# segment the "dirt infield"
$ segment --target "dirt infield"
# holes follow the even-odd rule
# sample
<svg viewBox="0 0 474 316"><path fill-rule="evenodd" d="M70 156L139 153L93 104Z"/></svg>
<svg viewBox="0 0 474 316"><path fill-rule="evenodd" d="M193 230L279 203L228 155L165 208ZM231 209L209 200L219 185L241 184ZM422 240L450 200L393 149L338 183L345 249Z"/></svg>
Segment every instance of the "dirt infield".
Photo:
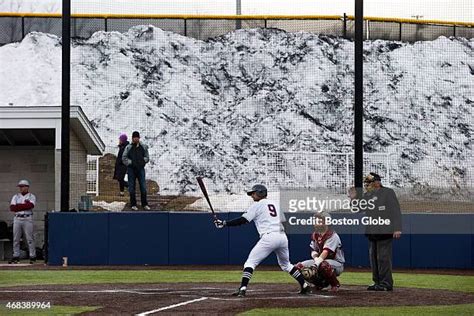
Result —
<svg viewBox="0 0 474 316"><path fill-rule="evenodd" d="M297 284L251 284L246 298L237 298L229 295L238 287L238 283L203 283L199 284L179 283L165 283L161 284L110 284L88 285L52 285L12 287L0 289L0 295L2 302L13 301L31 301L50 302L52 306L56 305L83 306L103 306L92 314L117 314L121 313L134 314L146 313L153 314L223 314L230 315L257 308L329 306L333 307L382 306L449 305L474 303L474 294L440 290L404 288L398 288L391 292L367 292L363 286L343 286L337 294L322 291L303 296L297 294Z"/></svg>

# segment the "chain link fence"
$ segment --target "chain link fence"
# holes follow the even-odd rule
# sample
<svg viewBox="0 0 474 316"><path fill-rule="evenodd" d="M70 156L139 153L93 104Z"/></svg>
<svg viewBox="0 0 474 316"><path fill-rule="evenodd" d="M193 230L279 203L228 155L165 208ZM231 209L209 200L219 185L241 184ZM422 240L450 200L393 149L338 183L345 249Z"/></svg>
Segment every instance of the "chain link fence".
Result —
<svg viewBox="0 0 474 316"><path fill-rule="evenodd" d="M336 193L341 194L346 194L349 188L353 186L354 162L353 152L340 153L338 152L302 152L280 151L268 151L266 158L266 163L265 167L266 175L266 183L270 189L276 190L282 188L330 189ZM383 179L384 184L390 186L390 159L388 154L382 153L371 153L364 156L364 170L378 173Z"/></svg>
<svg viewBox="0 0 474 316"><path fill-rule="evenodd" d="M122 17L118 15L111 17L101 17L96 15L76 17L71 18L71 35L75 38L88 38L94 33L100 31L110 31L125 32L132 27L138 25L152 25L166 31L203 40L220 36L238 29L261 28L276 28L291 32L303 31L320 34L353 38L354 34L354 24L353 17L345 14L340 16L297 16L267 17L249 16L217 17L194 16L181 17L177 16L167 17L152 16ZM396 19L365 18L364 33L367 40L377 39L405 41L409 42L433 40L440 36L474 38L474 24L450 22ZM61 36L61 17L56 14L30 14L26 15L11 13L0 13L0 44L15 42L21 41L29 32L41 32Z"/></svg>
<svg viewBox="0 0 474 316"><path fill-rule="evenodd" d="M147 166L147 180L164 195L196 194L195 175L207 177L211 191L231 196L244 191L244 186L264 180L272 190L279 187L328 188L342 195L351 186L354 168L351 147L353 136L353 41L355 24L351 16L176 16L121 16L77 15L72 18L73 55L71 91L75 102L80 103L106 143L108 155L101 169L95 157L88 161L87 192L107 202L127 202L127 198L119 195L119 187L112 177L119 133L139 130L145 143L152 146L152 160ZM396 188L403 203L411 210L453 212L457 209L473 211L474 165L468 157L472 149L472 77L474 64L469 46L474 36L473 24L397 19L365 18L364 109L364 170L379 173L384 179L384 184ZM0 19L0 43L19 42L31 31L61 35L61 19L59 15L29 15L1 14ZM170 33L165 34L152 28L137 28L128 35L134 39L128 42L116 34L98 34L88 42L92 34L102 31L123 33L137 25L152 25ZM98 186L98 172L103 169L104 173ZM51 80L61 80L52 73ZM238 29L253 30L230 33ZM29 65L42 61L35 59Z"/></svg>

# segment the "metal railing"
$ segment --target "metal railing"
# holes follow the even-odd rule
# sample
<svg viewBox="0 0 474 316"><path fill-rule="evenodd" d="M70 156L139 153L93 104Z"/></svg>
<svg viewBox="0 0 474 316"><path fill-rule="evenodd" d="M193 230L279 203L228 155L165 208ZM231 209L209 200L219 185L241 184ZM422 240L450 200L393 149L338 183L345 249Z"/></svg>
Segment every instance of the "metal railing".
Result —
<svg viewBox="0 0 474 316"><path fill-rule="evenodd" d="M96 31L115 31L124 32L134 25L151 24L166 30L187 36L203 39L222 35L240 28L279 28L290 32L300 30L349 38L353 38L354 32L354 17L350 15L298 15L294 16L286 15L176 15L98 14L72 14L72 37L88 38ZM474 37L474 23L432 20L424 20L391 18L365 17L364 33L366 39L380 39L405 41L431 40L441 36L457 36L469 38ZM0 37L0 44L21 41L29 32L36 31L55 34L61 37L61 14L47 13L22 13L0 12L0 27L2 31Z"/></svg>

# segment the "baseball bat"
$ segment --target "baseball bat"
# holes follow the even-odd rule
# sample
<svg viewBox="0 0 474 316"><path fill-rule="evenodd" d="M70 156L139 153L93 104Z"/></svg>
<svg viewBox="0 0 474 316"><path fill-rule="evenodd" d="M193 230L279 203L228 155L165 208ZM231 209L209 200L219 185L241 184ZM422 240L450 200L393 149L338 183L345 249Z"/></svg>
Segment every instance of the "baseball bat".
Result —
<svg viewBox="0 0 474 316"><path fill-rule="evenodd" d="M211 203L208 195L207 190L203 181L203 178L201 177L197 177L196 179L204 196L205 197L210 208L212 212L214 219L217 219L217 217L215 213Z"/></svg>

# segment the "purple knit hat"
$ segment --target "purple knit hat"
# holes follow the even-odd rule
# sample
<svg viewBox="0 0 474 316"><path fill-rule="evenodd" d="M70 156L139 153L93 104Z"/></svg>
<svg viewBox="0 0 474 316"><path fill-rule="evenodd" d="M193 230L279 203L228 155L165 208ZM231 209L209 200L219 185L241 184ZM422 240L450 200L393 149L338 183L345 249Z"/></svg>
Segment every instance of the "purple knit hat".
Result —
<svg viewBox="0 0 474 316"><path fill-rule="evenodd" d="M119 139L122 143L123 142L127 141L128 138L126 134L125 133L121 133L123 134L120 134Z"/></svg>

